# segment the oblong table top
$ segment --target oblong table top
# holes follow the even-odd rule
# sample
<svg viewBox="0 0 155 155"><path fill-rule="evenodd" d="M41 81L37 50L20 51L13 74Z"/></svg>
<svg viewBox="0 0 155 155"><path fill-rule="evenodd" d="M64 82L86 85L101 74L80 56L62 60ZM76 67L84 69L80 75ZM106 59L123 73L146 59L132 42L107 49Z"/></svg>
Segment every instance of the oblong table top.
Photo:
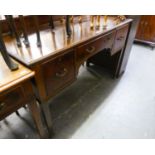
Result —
<svg viewBox="0 0 155 155"><path fill-rule="evenodd" d="M99 29L94 28L92 31L90 28L90 21L87 21L80 23L71 24L71 28L72 32L71 38L67 38L65 26L64 24L60 24L60 25L55 27L53 30L49 29L44 30L40 31L41 40L42 46L41 48L37 47L36 41L37 42L36 34L34 33L29 35L28 38L29 36L30 47L26 48L22 40L22 47L20 48L17 47L15 39L14 39L9 36L5 37L5 40L6 44L9 54L24 64L28 66L29 66L46 58L57 53L76 46L77 45L92 38L108 32L121 26L122 25L132 21L131 19L127 19L119 24L116 25L116 20L115 22L114 17L108 17L107 24L107 28L103 30L103 18L100 19L100 25Z"/></svg>

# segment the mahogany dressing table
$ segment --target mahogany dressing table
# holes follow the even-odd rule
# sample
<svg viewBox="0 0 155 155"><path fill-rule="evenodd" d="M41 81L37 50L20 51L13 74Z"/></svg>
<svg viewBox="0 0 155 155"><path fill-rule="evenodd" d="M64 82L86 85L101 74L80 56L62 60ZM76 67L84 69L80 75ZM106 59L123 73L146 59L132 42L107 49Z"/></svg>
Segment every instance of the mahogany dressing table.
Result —
<svg viewBox="0 0 155 155"><path fill-rule="evenodd" d="M50 133L52 133L52 121L51 114L49 106L52 99L55 96L62 90L66 87L73 83L77 78L79 68L85 61L89 67L90 63L108 68L111 72L114 77L119 77L125 70L129 55L130 50L125 49L129 46L127 42L130 42L130 47L132 43L130 35L132 24L132 19L127 19L116 25L114 17L108 17L107 26L106 30L101 26L97 29L90 29L90 19L83 22L71 24L71 28L72 34L70 38L67 38L64 22L59 24L53 23L57 26L52 30L48 29L40 31L42 47L37 47L36 42L36 35L32 33L29 36L30 47L26 48L23 44L21 48L16 46L15 40L8 36L5 37L5 42L10 55L24 65L33 71L35 71L33 85L35 89L35 94L42 107ZM101 18L101 24L104 20Z"/></svg>

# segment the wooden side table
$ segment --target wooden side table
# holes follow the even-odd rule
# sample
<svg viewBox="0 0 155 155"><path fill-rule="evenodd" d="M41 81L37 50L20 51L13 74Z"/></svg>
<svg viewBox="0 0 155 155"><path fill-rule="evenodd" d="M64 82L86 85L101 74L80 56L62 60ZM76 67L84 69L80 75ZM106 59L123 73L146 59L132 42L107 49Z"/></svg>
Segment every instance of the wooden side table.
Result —
<svg viewBox="0 0 155 155"><path fill-rule="evenodd" d="M45 128L44 128L40 110L35 99L32 87L31 79L32 79L35 73L32 71L26 68L22 65L18 63L19 67L19 69L15 71L11 72L7 66L2 58L1 54L0 56L0 120L4 119L6 117L12 113L17 111L18 109L27 104L34 120L36 126L38 130L39 134L41 138L45 138L47 134Z"/></svg>

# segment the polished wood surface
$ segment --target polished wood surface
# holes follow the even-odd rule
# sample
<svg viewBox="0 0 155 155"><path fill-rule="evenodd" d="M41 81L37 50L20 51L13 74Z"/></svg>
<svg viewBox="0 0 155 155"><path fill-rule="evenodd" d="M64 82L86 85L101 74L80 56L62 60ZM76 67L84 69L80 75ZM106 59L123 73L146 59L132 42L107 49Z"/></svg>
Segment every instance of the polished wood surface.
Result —
<svg viewBox="0 0 155 155"><path fill-rule="evenodd" d="M41 38L42 46L41 48L38 48L36 44L36 34L33 34L29 35L30 48L26 48L24 44L22 42L22 48L18 48L16 45L15 40L8 36L5 39L6 45L8 50L11 55L23 63L28 66L30 66L52 55L54 55L64 51L66 49L72 48L82 43L106 33L111 30L113 30L120 26L130 22L132 21L129 19L126 20L117 25L116 24L113 17L109 17L107 22L108 26L107 29L103 29L103 19L100 20L101 26L97 29L90 29L90 22L88 21L80 23L72 24L71 27L72 31L72 35L71 38L67 38L67 36L64 23L58 26L53 30L49 29L41 31L40 34Z"/></svg>
<svg viewBox="0 0 155 155"><path fill-rule="evenodd" d="M5 90L21 82L34 76L34 72L29 69L18 63L19 67L19 69L15 71L10 71L10 70L5 63L0 53L0 93Z"/></svg>
<svg viewBox="0 0 155 155"><path fill-rule="evenodd" d="M153 47L155 47L155 16L153 15L144 15L142 16L141 16L137 32L136 37L136 41L137 41L151 45Z"/></svg>

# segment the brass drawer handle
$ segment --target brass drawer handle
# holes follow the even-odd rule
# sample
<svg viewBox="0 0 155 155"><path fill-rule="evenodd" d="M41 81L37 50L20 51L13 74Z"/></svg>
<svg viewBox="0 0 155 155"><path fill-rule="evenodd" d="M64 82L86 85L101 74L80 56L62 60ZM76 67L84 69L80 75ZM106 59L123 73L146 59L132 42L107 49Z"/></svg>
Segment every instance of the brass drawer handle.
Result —
<svg viewBox="0 0 155 155"><path fill-rule="evenodd" d="M140 22L142 26L144 23L144 21L143 21Z"/></svg>
<svg viewBox="0 0 155 155"><path fill-rule="evenodd" d="M58 77L64 77L67 73L68 71L65 67L62 72L57 72L56 75Z"/></svg>
<svg viewBox="0 0 155 155"><path fill-rule="evenodd" d="M112 38L108 37L107 40L110 40Z"/></svg>
<svg viewBox="0 0 155 155"><path fill-rule="evenodd" d="M121 37L117 38L118 41L122 41L120 40L124 39L124 36L120 36Z"/></svg>
<svg viewBox="0 0 155 155"><path fill-rule="evenodd" d="M85 50L89 53L93 53L95 51L95 47L93 46L91 46Z"/></svg>
<svg viewBox="0 0 155 155"><path fill-rule="evenodd" d="M3 110L3 109L5 105L5 103L3 102L1 103L0 104L0 111Z"/></svg>

